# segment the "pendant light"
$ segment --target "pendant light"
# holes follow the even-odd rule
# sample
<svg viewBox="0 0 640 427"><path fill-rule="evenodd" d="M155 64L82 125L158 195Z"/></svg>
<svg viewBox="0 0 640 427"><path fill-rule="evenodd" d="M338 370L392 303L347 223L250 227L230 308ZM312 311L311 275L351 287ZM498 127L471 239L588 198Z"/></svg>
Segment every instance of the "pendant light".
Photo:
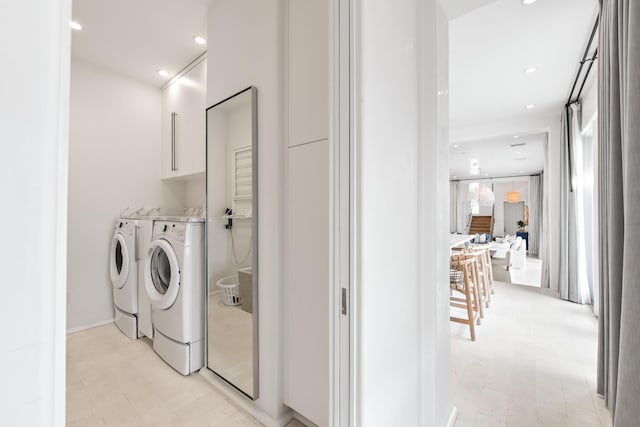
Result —
<svg viewBox="0 0 640 427"><path fill-rule="evenodd" d="M492 206L495 202L495 195L493 191L487 186L483 185L480 190L478 200L481 205L486 206Z"/></svg>
<svg viewBox="0 0 640 427"><path fill-rule="evenodd" d="M520 198L520 193L516 191L513 190L513 181L512 183L512 191L507 192L505 195L505 201L508 203L518 203Z"/></svg>

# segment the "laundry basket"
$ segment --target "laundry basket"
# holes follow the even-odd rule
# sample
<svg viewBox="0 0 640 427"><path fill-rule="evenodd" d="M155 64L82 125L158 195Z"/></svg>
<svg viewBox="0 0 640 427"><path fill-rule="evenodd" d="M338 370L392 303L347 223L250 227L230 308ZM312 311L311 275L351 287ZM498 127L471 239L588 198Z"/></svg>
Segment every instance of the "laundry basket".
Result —
<svg viewBox="0 0 640 427"><path fill-rule="evenodd" d="M224 277L218 280L216 284L221 290L223 294L223 304L230 306L235 306L240 304L241 302L239 287L239 281L237 275Z"/></svg>

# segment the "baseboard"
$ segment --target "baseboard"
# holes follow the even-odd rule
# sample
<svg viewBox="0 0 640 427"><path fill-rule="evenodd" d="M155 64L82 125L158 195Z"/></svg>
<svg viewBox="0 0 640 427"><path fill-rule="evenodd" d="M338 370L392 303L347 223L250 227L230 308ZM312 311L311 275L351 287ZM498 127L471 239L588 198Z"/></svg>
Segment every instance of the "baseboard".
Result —
<svg viewBox="0 0 640 427"><path fill-rule="evenodd" d="M67 335L71 334L85 330L101 326L114 322L114 318L107 320L91 324L79 326L68 329L67 330Z"/></svg>
<svg viewBox="0 0 640 427"><path fill-rule="evenodd" d="M446 427L453 427L457 418L458 414L458 411L456 406L454 405L452 408L446 424Z"/></svg>
<svg viewBox="0 0 640 427"><path fill-rule="evenodd" d="M219 390L234 403L238 405L266 427L284 427L294 417L294 413L290 409L276 418L273 417L256 407L255 403L229 385L204 366L199 372L200 376Z"/></svg>
<svg viewBox="0 0 640 427"><path fill-rule="evenodd" d="M543 288L545 287L541 288L541 292L546 295L549 296L557 298L560 298L560 295L559 290L548 288Z"/></svg>
<svg viewBox="0 0 640 427"><path fill-rule="evenodd" d="M295 418L299 421L306 425L308 427L318 427L316 424L309 420L305 417L297 412L298 411L293 411L293 418Z"/></svg>

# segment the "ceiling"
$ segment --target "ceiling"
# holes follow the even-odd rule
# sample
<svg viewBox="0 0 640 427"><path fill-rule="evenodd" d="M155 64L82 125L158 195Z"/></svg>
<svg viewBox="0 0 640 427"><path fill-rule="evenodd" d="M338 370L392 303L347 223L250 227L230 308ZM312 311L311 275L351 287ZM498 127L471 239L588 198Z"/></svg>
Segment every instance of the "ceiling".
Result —
<svg viewBox="0 0 640 427"><path fill-rule="evenodd" d="M442 0L442 5L446 15L450 20L456 18L472 11L480 7L481 7L498 0Z"/></svg>
<svg viewBox="0 0 640 427"><path fill-rule="evenodd" d="M532 5L524 6L520 0L444 0L447 5L448 13L459 16L449 22L450 67L450 123L453 128L470 126L541 113L560 113L568 94L598 11L598 0L539 0ZM524 68L537 67L537 72L525 75ZM484 6L471 11L468 10L478 4ZM527 110L524 106L535 105L535 109Z"/></svg>
<svg viewBox="0 0 640 427"><path fill-rule="evenodd" d="M207 11L210 0L191 0L185 1L167 0L73 0L73 19L83 25L83 30L72 32L72 56L154 86L161 87L174 75L207 50L206 46L196 44L193 40L194 35L206 36L207 26ZM169 73L169 77L163 77L157 74L157 69L164 69Z"/></svg>
<svg viewBox="0 0 640 427"><path fill-rule="evenodd" d="M529 175L541 172L544 168L544 146L547 134L539 133L530 135L519 135L517 139L512 135L484 140L461 143L450 146L450 179L481 179ZM472 160L477 161L480 170L478 174L474 175L470 173Z"/></svg>

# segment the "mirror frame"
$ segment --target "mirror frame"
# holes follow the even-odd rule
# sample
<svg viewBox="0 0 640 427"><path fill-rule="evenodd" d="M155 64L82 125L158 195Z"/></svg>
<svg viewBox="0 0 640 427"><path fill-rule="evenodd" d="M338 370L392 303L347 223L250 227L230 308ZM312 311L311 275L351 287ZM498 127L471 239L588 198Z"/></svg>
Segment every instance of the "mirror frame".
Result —
<svg viewBox="0 0 640 427"><path fill-rule="evenodd" d="M259 243L258 224L259 213L258 206L258 133L257 90L256 86L250 86L206 108L205 115L205 225L205 276L207 282L205 288L205 342L204 367L245 396L252 400L259 399L259 326L258 281L259 276L258 259L258 247ZM253 360L253 395L249 394L225 378L208 365L209 327L208 323L209 305L209 253L208 249L209 227L208 201L209 193L209 169L208 165L209 127L208 115L210 110L237 96L244 94L249 91L251 98L251 118L252 134L251 138L252 156L252 236L253 240L252 255L252 298L253 304L252 308Z"/></svg>

